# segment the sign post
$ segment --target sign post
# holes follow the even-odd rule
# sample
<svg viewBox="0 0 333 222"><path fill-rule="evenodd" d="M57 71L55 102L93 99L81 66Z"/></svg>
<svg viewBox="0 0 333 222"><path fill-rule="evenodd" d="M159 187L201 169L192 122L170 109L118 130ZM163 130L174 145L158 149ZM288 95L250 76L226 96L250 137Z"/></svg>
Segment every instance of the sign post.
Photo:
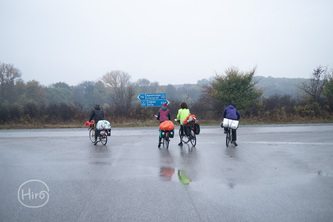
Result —
<svg viewBox="0 0 333 222"><path fill-rule="evenodd" d="M141 94L137 97L141 102L141 107L152 107L161 106L165 103L169 103L166 98L166 93L155 93L153 94Z"/></svg>

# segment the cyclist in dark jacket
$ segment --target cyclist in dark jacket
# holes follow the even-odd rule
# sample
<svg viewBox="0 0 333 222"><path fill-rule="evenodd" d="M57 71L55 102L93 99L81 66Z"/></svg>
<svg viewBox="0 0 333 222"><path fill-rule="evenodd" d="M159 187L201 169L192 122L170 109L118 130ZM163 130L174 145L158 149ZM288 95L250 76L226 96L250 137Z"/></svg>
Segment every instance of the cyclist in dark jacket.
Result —
<svg viewBox="0 0 333 222"><path fill-rule="evenodd" d="M96 126L99 120L104 120L104 113L99 104L96 104L95 107L90 116L89 123L92 120L96 121L95 122L95 145L97 142L97 137L99 134L100 130L98 130L97 131Z"/></svg>
<svg viewBox="0 0 333 222"><path fill-rule="evenodd" d="M224 110L223 117L224 118L235 120L239 120L240 119L240 115L236 108L231 104ZM232 129L232 142L235 146L239 145L236 143L237 136L236 138L236 129ZM228 128L224 128L226 134L227 129Z"/></svg>

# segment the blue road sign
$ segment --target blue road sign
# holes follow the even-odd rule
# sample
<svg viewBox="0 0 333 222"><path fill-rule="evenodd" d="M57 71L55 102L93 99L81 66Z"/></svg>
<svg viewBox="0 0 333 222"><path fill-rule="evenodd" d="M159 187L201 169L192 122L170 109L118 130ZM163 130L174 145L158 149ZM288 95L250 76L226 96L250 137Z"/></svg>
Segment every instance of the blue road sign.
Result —
<svg viewBox="0 0 333 222"><path fill-rule="evenodd" d="M141 107L152 107L161 106L165 103L169 103L166 99L166 93L156 93L152 94L141 94L137 97L140 101L141 99Z"/></svg>
<svg viewBox="0 0 333 222"><path fill-rule="evenodd" d="M141 107L152 107L161 106L165 103L169 104L167 103L169 103L166 99L163 99L159 100L141 100Z"/></svg>
<svg viewBox="0 0 333 222"><path fill-rule="evenodd" d="M138 97L138 99L142 101L143 100L164 100L162 99L166 100L166 93L156 93L152 94L140 94Z"/></svg>

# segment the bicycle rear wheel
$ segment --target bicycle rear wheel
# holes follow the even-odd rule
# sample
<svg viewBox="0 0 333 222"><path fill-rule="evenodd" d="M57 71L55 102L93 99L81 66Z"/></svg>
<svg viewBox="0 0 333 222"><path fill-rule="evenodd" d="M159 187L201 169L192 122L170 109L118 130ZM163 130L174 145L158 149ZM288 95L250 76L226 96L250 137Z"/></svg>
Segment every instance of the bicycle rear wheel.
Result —
<svg viewBox="0 0 333 222"><path fill-rule="evenodd" d="M96 142L95 141L95 130L92 128L90 128L89 131L89 137L92 143Z"/></svg>
<svg viewBox="0 0 333 222"><path fill-rule="evenodd" d="M169 145L169 135L167 132L165 136L163 139L163 147L167 149L168 149Z"/></svg>
<svg viewBox="0 0 333 222"><path fill-rule="evenodd" d="M103 145L106 145L107 143L107 137L108 136L104 135L100 137L100 140Z"/></svg>
<svg viewBox="0 0 333 222"><path fill-rule="evenodd" d="M196 136L193 130L191 130L190 139L190 141L193 147L197 146L196 145Z"/></svg>

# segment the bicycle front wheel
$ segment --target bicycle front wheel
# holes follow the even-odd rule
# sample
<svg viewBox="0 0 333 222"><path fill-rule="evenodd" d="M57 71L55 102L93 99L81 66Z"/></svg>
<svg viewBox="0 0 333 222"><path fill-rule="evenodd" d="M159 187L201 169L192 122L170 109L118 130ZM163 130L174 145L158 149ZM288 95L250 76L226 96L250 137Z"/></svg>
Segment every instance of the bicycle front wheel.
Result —
<svg viewBox="0 0 333 222"><path fill-rule="evenodd" d="M92 143L96 142L95 141L95 130L92 128L90 128L89 131L89 137Z"/></svg>

